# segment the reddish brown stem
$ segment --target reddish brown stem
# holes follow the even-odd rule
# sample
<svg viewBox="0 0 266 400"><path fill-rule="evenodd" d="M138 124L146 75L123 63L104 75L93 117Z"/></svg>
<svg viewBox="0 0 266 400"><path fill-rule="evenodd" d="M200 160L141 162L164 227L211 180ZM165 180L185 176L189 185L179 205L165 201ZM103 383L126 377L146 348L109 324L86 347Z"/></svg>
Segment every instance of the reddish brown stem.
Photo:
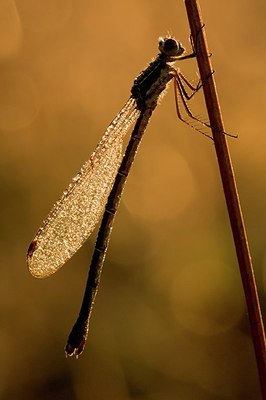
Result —
<svg viewBox="0 0 266 400"><path fill-rule="evenodd" d="M224 132L224 128L213 74L204 30L199 5L197 0L185 0L185 4L188 16L192 36L195 42L197 33L197 60L202 82L207 82L203 86L205 100L213 135L220 173L233 235L239 267L246 301L250 324L251 331L261 386L262 398L266 400L266 354L265 335L257 290L254 275L246 233L233 170L226 138L226 136L220 132Z"/></svg>

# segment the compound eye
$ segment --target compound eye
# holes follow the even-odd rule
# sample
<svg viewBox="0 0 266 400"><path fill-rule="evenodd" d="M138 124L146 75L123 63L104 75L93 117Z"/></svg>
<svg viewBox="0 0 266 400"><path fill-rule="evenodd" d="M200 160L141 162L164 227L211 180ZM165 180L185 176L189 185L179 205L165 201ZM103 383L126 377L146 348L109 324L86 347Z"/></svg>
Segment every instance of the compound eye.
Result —
<svg viewBox="0 0 266 400"><path fill-rule="evenodd" d="M160 38L159 41L159 50L164 54L167 56L178 56L182 54L185 50L179 42L172 38L166 38Z"/></svg>
<svg viewBox="0 0 266 400"><path fill-rule="evenodd" d="M177 41L171 38L167 38L164 43L163 50L164 48L164 53L168 55L174 55L178 54L179 44Z"/></svg>
<svg viewBox="0 0 266 400"><path fill-rule="evenodd" d="M160 51L162 51L165 39L161 37L159 39L158 47Z"/></svg>

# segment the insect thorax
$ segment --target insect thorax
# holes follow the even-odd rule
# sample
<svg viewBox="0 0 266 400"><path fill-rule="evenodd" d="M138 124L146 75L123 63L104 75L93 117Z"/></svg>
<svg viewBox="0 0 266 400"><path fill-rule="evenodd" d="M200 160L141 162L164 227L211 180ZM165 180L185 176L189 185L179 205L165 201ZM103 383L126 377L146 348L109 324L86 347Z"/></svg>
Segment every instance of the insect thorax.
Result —
<svg viewBox="0 0 266 400"><path fill-rule="evenodd" d="M173 62L169 61L169 57L166 58L163 54L159 54L155 60L151 62L147 68L138 75L134 82L133 86L131 90L132 97L136 100L137 107L141 112L148 108L154 108L158 101L160 94L164 91L166 87L168 82L172 79L175 73L174 68L170 66Z"/></svg>

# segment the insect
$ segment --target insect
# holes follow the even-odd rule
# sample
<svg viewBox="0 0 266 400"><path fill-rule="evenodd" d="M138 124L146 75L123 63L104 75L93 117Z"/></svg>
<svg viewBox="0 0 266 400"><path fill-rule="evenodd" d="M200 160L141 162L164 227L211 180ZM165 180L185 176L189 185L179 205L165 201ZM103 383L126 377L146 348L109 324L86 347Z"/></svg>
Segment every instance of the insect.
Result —
<svg viewBox="0 0 266 400"><path fill-rule="evenodd" d="M74 178L59 200L55 204L48 216L43 222L28 249L27 260L28 267L32 275L38 278L48 277L54 273L79 249L94 229L97 222L103 216L91 262L88 279L80 312L77 320L69 336L66 348L66 354L79 356L84 348L88 332L90 316L98 287L115 215L119 206L121 195L141 140L152 114L158 103L159 99L165 91L170 81L174 81L178 117L190 125L188 121L182 118L178 104L179 97L189 118L199 121L191 113L186 102L203 86L200 81L195 88L173 64L177 61L195 57L196 53L195 49L189 54L185 55L185 49L180 42L171 37L159 38L159 54L149 65L134 81L131 91L131 96L122 109L108 127L97 147L89 159ZM134 127L124 155L122 157L122 144L128 129L135 123ZM191 89L192 95L188 96L185 85Z"/></svg>

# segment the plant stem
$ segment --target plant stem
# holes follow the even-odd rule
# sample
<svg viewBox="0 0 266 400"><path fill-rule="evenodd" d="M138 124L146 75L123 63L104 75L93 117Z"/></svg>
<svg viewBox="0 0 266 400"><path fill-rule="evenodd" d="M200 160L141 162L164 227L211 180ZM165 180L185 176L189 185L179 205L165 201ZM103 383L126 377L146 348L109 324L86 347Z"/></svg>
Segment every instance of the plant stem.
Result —
<svg viewBox="0 0 266 400"><path fill-rule="evenodd" d="M226 138L224 131L221 112L213 74L205 35L199 5L197 0L185 0L185 4L194 44L197 36L197 46L199 50L197 56L197 61L202 82L207 82L203 86L205 100L213 135L220 173L233 235L238 262L245 296L251 331L261 386L262 398L266 400L266 354L265 335L259 301L247 238L233 170Z"/></svg>

